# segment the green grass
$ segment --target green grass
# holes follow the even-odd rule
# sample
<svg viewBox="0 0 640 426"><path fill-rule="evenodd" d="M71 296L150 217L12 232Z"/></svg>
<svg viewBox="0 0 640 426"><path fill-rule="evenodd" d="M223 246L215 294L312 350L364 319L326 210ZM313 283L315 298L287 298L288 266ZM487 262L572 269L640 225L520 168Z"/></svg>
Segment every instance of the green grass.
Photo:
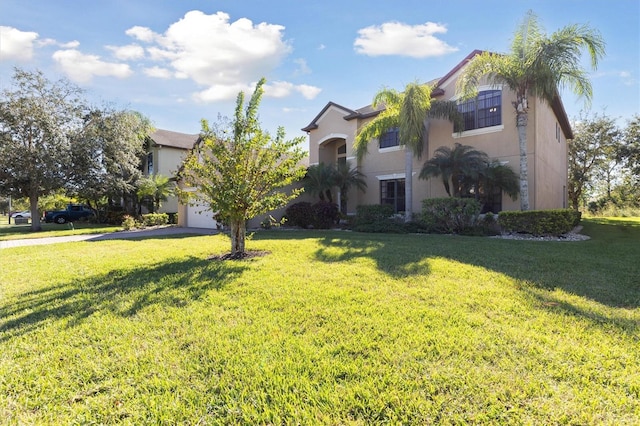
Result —
<svg viewBox="0 0 640 426"><path fill-rule="evenodd" d="M0 280L0 424L246 424L636 424L640 415L640 264L640 219L621 221L587 220L583 231L593 238L583 242L538 242L438 235L385 235L342 232L258 232L248 244L249 249L269 251L266 256L243 261L208 261L207 256L227 252L230 243L223 235L73 243L1 250Z"/></svg>
<svg viewBox="0 0 640 426"><path fill-rule="evenodd" d="M50 237L75 235L108 233L122 230L121 226L75 222L73 224L73 229L69 223L61 225L41 222L42 231L38 232L31 232L31 224L8 225L5 217L5 221L0 221L0 241L5 240L26 239Z"/></svg>

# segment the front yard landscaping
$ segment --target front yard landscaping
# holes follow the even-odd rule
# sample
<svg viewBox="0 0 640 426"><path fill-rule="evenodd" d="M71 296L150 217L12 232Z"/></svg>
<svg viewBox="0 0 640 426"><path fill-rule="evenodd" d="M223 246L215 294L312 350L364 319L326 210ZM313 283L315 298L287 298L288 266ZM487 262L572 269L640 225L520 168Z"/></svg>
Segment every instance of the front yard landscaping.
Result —
<svg viewBox="0 0 640 426"><path fill-rule="evenodd" d="M56 244L55 257L46 245L1 250L0 274L0 424L539 424L637 424L640 413L640 219L585 220L583 232L592 239L578 242L539 242L445 235L371 234L341 231L260 231L247 243L248 249L269 252L245 261L211 261L209 256L228 252L229 240L223 235Z"/></svg>

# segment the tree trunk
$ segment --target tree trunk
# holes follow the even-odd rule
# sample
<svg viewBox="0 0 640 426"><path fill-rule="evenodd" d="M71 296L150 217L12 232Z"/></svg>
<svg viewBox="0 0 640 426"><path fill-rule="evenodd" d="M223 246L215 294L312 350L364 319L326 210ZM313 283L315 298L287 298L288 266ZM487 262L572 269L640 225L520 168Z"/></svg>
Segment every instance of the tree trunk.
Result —
<svg viewBox="0 0 640 426"><path fill-rule="evenodd" d="M520 154L520 198L521 210L525 211L529 210L528 176L527 140L527 134L526 136L527 128L528 114L526 111L526 103L524 108L517 107L516 125L518 134Z"/></svg>
<svg viewBox="0 0 640 426"><path fill-rule="evenodd" d="M230 221L231 253L232 257L237 258L242 257L245 253L246 222L242 219L233 219Z"/></svg>
<svg viewBox="0 0 640 426"><path fill-rule="evenodd" d="M405 222L409 222L412 217L412 176L413 154L412 150L407 146L405 146Z"/></svg>
<svg viewBox="0 0 640 426"><path fill-rule="evenodd" d="M38 194L32 193L29 198L30 202L31 220L31 232L37 232L42 230L40 221L40 217L38 213Z"/></svg>

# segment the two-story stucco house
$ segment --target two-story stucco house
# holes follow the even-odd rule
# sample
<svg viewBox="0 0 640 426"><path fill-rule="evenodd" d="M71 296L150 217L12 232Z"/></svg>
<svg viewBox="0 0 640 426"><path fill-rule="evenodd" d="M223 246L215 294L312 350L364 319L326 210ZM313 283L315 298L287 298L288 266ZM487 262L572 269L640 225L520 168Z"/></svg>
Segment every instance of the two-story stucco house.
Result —
<svg viewBox="0 0 640 426"><path fill-rule="evenodd" d="M386 203L395 205L398 211L404 210L405 159L404 147L399 146L397 131L390 131L377 141L371 141L368 153L360 162L356 162L353 146L358 130L379 113L370 106L358 109L351 109L330 101L303 130L307 132L309 140L309 161L311 165L323 162L328 164L348 160L366 176L367 192L352 191L349 195L349 213L353 213L357 205ZM448 196L440 179L421 180L417 178L424 162L433 156L436 149L441 146L453 147L456 142L465 145L470 145L509 166L519 174L519 148L514 106L515 94L506 87L485 85L478 87L478 98L459 104L459 111L464 115L465 131L455 131L452 123L446 120L431 120L429 136L420 160L414 157L413 172L413 212L420 212L422 199ZM551 106L538 99L530 99L529 119L527 130L530 209L566 208L567 162L567 140L573 136L564 107L559 99ZM435 81L432 97L442 100L456 100L456 81L464 67L479 51L473 51L446 75ZM514 201L502 193L499 210L518 210L520 206L519 200Z"/></svg>

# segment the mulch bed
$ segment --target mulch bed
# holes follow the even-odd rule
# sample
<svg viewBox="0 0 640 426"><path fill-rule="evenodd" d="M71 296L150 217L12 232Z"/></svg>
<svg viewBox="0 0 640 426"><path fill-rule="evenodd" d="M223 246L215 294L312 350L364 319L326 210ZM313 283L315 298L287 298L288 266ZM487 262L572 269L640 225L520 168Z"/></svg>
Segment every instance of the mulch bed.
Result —
<svg viewBox="0 0 640 426"><path fill-rule="evenodd" d="M255 258L265 256L271 252L265 251L260 251L254 250L256 251L246 251L243 253L228 253L220 255L213 255L207 258L207 260L217 261L232 260L243 260Z"/></svg>

